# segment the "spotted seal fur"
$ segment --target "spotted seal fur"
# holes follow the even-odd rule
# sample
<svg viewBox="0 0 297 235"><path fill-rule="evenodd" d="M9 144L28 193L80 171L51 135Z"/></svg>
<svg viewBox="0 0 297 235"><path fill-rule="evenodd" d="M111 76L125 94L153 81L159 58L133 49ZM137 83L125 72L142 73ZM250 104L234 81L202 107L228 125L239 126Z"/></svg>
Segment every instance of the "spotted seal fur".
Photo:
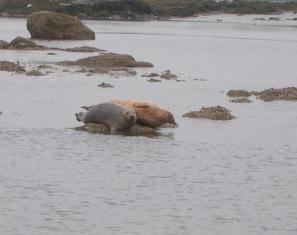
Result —
<svg viewBox="0 0 297 235"><path fill-rule="evenodd" d="M109 102L107 103L102 103L94 106L86 112L81 112L75 114L77 121L80 121L86 123L104 124L110 127L111 133L122 132L129 130L136 122L137 117L135 112L133 109L120 105Z"/></svg>

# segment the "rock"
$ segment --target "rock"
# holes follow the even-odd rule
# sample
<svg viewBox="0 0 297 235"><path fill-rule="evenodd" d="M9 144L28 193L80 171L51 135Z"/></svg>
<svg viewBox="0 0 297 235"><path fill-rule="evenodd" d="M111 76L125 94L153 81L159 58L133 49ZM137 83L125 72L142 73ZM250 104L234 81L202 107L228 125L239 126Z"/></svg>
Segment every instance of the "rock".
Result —
<svg viewBox="0 0 297 235"><path fill-rule="evenodd" d="M25 69L17 63L15 63L7 61L0 61L0 71L14 72L21 73L25 72Z"/></svg>
<svg viewBox="0 0 297 235"><path fill-rule="evenodd" d="M56 53L50 52L48 53L46 54L48 55L58 55Z"/></svg>
<svg viewBox="0 0 297 235"><path fill-rule="evenodd" d="M3 40L0 40L0 49L8 49L8 48L10 45L11 44Z"/></svg>
<svg viewBox="0 0 297 235"><path fill-rule="evenodd" d="M246 90L232 90L228 91L227 95L230 97L247 97L251 96L251 93Z"/></svg>
<svg viewBox="0 0 297 235"><path fill-rule="evenodd" d="M194 118L204 119L219 120L230 120L235 118L230 112L229 110L220 106L216 106L212 107L204 107L199 111L194 111L184 114L183 117Z"/></svg>
<svg viewBox="0 0 297 235"><path fill-rule="evenodd" d="M141 136L154 137L160 135L160 133L155 129L138 125L137 124L133 126L126 132L124 133L120 133L122 134L134 136ZM97 124L89 123L82 126L73 128L74 130L87 132L90 133L106 134L110 134L110 127L104 124Z"/></svg>
<svg viewBox="0 0 297 235"><path fill-rule="evenodd" d="M138 124L154 128L159 127L164 124L167 123L175 124L176 125L174 117L172 113L166 110L161 108L157 105L153 103L149 102L132 100L112 100L112 102L118 104L134 109L136 112L137 118L137 122Z"/></svg>
<svg viewBox="0 0 297 235"><path fill-rule="evenodd" d="M98 87L105 88L113 88L114 86L110 84L106 83L102 82L104 83L99 84Z"/></svg>
<svg viewBox="0 0 297 235"><path fill-rule="evenodd" d="M64 49L64 51L71 52L87 52L85 53L99 52L104 51L94 47L83 46L81 47L68 48Z"/></svg>
<svg viewBox="0 0 297 235"><path fill-rule="evenodd" d="M36 68L41 69L49 69L53 68L53 67L47 64L44 64L40 65Z"/></svg>
<svg viewBox="0 0 297 235"><path fill-rule="evenodd" d="M274 101L279 100L293 101L297 101L297 88L295 87L286 87L288 88L275 89L273 88L265 90L261 92L257 93L257 98L262 100L266 102Z"/></svg>
<svg viewBox="0 0 297 235"><path fill-rule="evenodd" d="M30 76L44 76L44 74L37 70L34 70L34 69L25 73L27 74L25 75Z"/></svg>
<svg viewBox="0 0 297 235"><path fill-rule="evenodd" d="M61 61L56 63L57 65L68 66L78 66L83 67L83 71L86 68L90 68L95 69L91 72L94 73L102 73L100 74L106 73L110 71L117 71L121 70L125 71L129 71L128 68L143 67L150 67L154 66L150 63L146 62L139 62L135 60L133 56L111 53L105 53L99 55L85 58L74 61Z"/></svg>
<svg viewBox="0 0 297 235"><path fill-rule="evenodd" d="M146 80L149 82L161 82L161 80L153 78Z"/></svg>
<svg viewBox="0 0 297 235"><path fill-rule="evenodd" d="M241 97L239 98L231 99L230 102L235 103L251 103L251 100L248 99L244 97L242 99Z"/></svg>
<svg viewBox="0 0 297 235"><path fill-rule="evenodd" d="M177 78L177 75L173 74L170 70L167 70L165 71L161 74L160 78L167 80L173 80Z"/></svg>
<svg viewBox="0 0 297 235"><path fill-rule="evenodd" d="M25 50L23 49L32 50L39 50L44 49L46 48L40 45L37 45L35 42L30 39L25 38L21 37L17 37L11 41L9 49L14 49Z"/></svg>
<svg viewBox="0 0 297 235"><path fill-rule="evenodd" d="M74 17L69 15L52 12L46 11L42 11L40 12L36 12L28 16L27 21L27 28L31 35L32 39L59 40L95 40L95 33L81 22L81 21Z"/></svg>
<svg viewBox="0 0 297 235"><path fill-rule="evenodd" d="M112 53L106 53L96 56L94 56L81 59L74 61L62 61L57 63L58 65L71 66L79 66L93 68L97 68L108 67L113 68L113 67L117 68L122 67L150 67L154 66L150 63L146 62L139 62L135 60L135 58L129 55Z"/></svg>
<svg viewBox="0 0 297 235"><path fill-rule="evenodd" d="M157 77L161 76L157 73L151 73L149 74L145 74L141 76L144 77L151 78L155 77Z"/></svg>

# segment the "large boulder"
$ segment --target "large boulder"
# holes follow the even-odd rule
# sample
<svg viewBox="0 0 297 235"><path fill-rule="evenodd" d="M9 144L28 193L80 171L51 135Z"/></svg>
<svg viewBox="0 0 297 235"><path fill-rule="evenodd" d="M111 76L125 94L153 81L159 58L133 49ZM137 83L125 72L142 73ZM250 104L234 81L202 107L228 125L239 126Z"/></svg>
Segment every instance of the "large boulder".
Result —
<svg viewBox="0 0 297 235"><path fill-rule="evenodd" d="M27 28L31 35L32 39L58 40L95 40L95 33L81 22L81 21L74 17L69 15L52 12L46 11L42 11L40 12L36 12L28 16L27 21Z"/></svg>

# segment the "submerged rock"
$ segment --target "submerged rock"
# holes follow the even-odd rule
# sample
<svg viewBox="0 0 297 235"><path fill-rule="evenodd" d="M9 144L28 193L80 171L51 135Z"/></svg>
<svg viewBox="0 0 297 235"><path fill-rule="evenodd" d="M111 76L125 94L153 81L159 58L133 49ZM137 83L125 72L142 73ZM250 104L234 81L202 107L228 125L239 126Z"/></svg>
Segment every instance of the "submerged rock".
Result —
<svg viewBox="0 0 297 235"><path fill-rule="evenodd" d="M27 76L43 76L45 75L38 70L33 70L35 69L32 70L25 73Z"/></svg>
<svg viewBox="0 0 297 235"><path fill-rule="evenodd" d="M250 100L245 97L238 97L240 98L235 98L230 100L230 102L235 103L251 103L251 100Z"/></svg>
<svg viewBox="0 0 297 235"><path fill-rule="evenodd" d="M25 72L25 69L17 63L6 61L0 61L0 71L14 72L21 73Z"/></svg>
<svg viewBox="0 0 297 235"><path fill-rule="evenodd" d="M32 39L60 40L95 40L95 33L81 22L80 20L70 15L62 14L53 12L45 11L36 12L28 16L27 21L27 28L31 35Z"/></svg>
<svg viewBox="0 0 297 235"><path fill-rule="evenodd" d="M58 55L56 53L50 52L48 53L46 54L48 55Z"/></svg>
<svg viewBox="0 0 297 235"><path fill-rule="evenodd" d="M99 84L98 87L103 88L113 88L114 86L110 84L106 83L102 82L104 83Z"/></svg>
<svg viewBox="0 0 297 235"><path fill-rule="evenodd" d="M96 56L94 56L81 59L74 61L63 61L57 62L58 65L69 66L77 66L93 68L116 68L125 67L129 68L140 67L152 67L154 66L150 63L146 62L139 62L135 60L135 58L129 55L123 54L110 53L107 53Z"/></svg>
<svg viewBox="0 0 297 235"><path fill-rule="evenodd" d="M11 44L3 40L0 40L0 49L7 49L10 45Z"/></svg>
<svg viewBox="0 0 297 235"><path fill-rule="evenodd" d="M266 102L274 101L279 100L293 101L297 101L297 88L295 87L286 87L288 88L273 89L275 88L268 89L263 91L256 94L258 99L260 99Z"/></svg>
<svg viewBox="0 0 297 235"><path fill-rule="evenodd" d="M87 52L85 53L99 52L104 51L99 49L98 48L86 46L84 46L80 47L68 48L64 49L64 51L71 52Z"/></svg>
<svg viewBox="0 0 297 235"><path fill-rule="evenodd" d="M161 80L155 78L151 78L151 79L146 80L149 82L161 82Z"/></svg>
<svg viewBox="0 0 297 235"><path fill-rule="evenodd" d="M177 78L177 75L173 74L170 70L167 70L163 72L160 76L160 78L167 80L173 80Z"/></svg>
<svg viewBox="0 0 297 235"><path fill-rule="evenodd" d="M230 120L235 118L235 116L231 115L231 114L230 110L220 106L216 106L212 107L204 107L199 111L192 111L183 115L183 117L192 118L206 119L217 120Z"/></svg>
<svg viewBox="0 0 297 235"><path fill-rule="evenodd" d="M230 97L247 97L251 96L251 93L249 91L245 90L231 90L229 91L228 91L227 95Z"/></svg>
<svg viewBox="0 0 297 235"><path fill-rule="evenodd" d="M151 73L149 74L145 74L141 76L144 77L151 78L155 77L159 77L161 75L157 73Z"/></svg>

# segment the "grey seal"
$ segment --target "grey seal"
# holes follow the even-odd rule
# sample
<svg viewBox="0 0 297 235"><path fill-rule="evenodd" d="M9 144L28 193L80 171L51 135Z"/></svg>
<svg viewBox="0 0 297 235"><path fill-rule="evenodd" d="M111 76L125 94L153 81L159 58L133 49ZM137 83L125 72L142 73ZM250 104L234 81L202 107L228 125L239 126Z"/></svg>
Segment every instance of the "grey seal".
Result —
<svg viewBox="0 0 297 235"><path fill-rule="evenodd" d="M76 120L85 123L104 124L110 127L111 133L122 132L129 130L136 122L136 118L137 119L135 110L127 107L109 102L110 103L102 103L94 106L86 112L75 113Z"/></svg>

